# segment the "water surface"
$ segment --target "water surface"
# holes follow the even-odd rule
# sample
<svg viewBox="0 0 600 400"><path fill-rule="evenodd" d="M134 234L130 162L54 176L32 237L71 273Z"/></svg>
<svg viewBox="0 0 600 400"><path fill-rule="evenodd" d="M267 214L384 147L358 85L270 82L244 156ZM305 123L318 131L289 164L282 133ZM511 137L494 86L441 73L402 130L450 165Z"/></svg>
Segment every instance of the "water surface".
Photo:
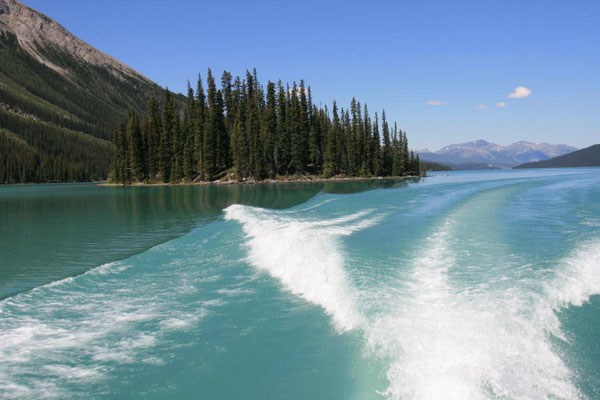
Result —
<svg viewBox="0 0 600 400"><path fill-rule="evenodd" d="M430 399L571 399L600 397L600 351L597 345L600 315L600 169L586 169L456 172L409 183L377 182L328 185L319 184L214 188L99 188L89 185L0 187L0 207L2 250L0 281L6 298L0 304L0 398L80 398L133 399L143 398Z"/></svg>

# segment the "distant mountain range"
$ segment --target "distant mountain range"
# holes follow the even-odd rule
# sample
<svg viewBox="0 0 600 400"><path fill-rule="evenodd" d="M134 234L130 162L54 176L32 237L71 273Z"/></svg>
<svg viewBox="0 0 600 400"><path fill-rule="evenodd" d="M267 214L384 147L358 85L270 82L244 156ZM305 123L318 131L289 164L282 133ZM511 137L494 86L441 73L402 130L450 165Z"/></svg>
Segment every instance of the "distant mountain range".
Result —
<svg viewBox="0 0 600 400"><path fill-rule="evenodd" d="M589 167L600 166L600 143L568 154L567 154L542 161L526 163L520 165L514 168L555 168L578 167Z"/></svg>
<svg viewBox="0 0 600 400"><path fill-rule="evenodd" d="M546 143L533 143L525 141L516 142L510 145L504 146L498 145L481 139L465 143L455 144L444 147L438 151L432 152L425 150L418 152L422 160L441 163L449 165L455 169L510 168L525 163L545 160L572 152L577 150L577 148L562 144L553 145Z"/></svg>
<svg viewBox="0 0 600 400"><path fill-rule="evenodd" d="M56 22L43 14L15 0L0 0L0 183L95 180L106 178L113 155L112 137L115 126L126 119L128 110L145 111L148 96L162 96L162 89L150 80L114 58L94 48L76 37Z"/></svg>

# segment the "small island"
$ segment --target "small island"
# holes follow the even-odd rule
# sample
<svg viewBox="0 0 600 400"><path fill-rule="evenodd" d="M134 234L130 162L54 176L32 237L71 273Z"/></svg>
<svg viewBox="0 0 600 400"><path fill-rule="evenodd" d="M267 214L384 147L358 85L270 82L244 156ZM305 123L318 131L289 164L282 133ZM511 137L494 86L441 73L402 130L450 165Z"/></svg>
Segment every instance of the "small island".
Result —
<svg viewBox="0 0 600 400"><path fill-rule="evenodd" d="M396 123L390 126L383 111L381 115L381 133L378 113L372 119L367 107L353 98L349 108L339 108L335 100L330 109L313 104L311 90L303 81L289 85L268 81L266 89L259 83L255 69L243 79L224 71L219 90L210 68L207 75L207 92L203 87L203 80L199 78L196 92L188 84L188 94L181 111L176 97L167 89L161 103L152 97L148 104L149 114L141 117L134 111L130 111L128 120L116 129L114 137L116 147L113 169L108 182L118 184L216 184L365 179L379 177L399 177L422 176L425 169L418 156L409 150L406 132L399 129Z"/></svg>

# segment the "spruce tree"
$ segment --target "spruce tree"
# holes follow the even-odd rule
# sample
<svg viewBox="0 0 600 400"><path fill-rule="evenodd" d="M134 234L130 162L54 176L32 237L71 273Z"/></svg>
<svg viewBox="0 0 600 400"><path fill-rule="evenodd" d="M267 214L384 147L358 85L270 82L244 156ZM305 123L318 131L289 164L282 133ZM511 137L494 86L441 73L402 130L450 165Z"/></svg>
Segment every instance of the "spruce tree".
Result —
<svg viewBox="0 0 600 400"><path fill-rule="evenodd" d="M199 75L196 93L196 114L194 120L194 137L195 159L197 163L196 169L197 173L200 178L204 178L204 155L203 151L204 141L204 133L206 117L206 98L203 87L201 75Z"/></svg>
<svg viewBox="0 0 600 400"><path fill-rule="evenodd" d="M267 85L267 97L265 109L263 113L262 124L262 133L264 145L264 158L266 174L270 177L275 177L277 172L276 156L277 140L277 115L276 92L275 85L273 82L269 81Z"/></svg>
<svg viewBox="0 0 600 400"><path fill-rule="evenodd" d="M219 135L218 128L218 118L217 114L218 110L217 99L217 91L215 82L211 71L209 68L207 78L207 113L206 122L204 127L203 156L203 180L212 180L217 172L217 153L219 149L217 147L217 139Z"/></svg>
<svg viewBox="0 0 600 400"><path fill-rule="evenodd" d="M392 166L391 175L396 177L402 175L402 170L400 154L401 150L400 149L400 144L398 136L398 132L396 123L394 123L393 135L392 148Z"/></svg>
<svg viewBox="0 0 600 400"><path fill-rule="evenodd" d="M163 109L163 128L161 133L160 148L159 171L164 182L169 182L171 179L171 175L173 155L173 135L177 128L178 120L175 101L171 92L166 88L165 95L165 105Z"/></svg>
<svg viewBox="0 0 600 400"><path fill-rule="evenodd" d="M183 149L183 165L184 179L188 181L193 179L195 175L195 171L197 164L195 153L196 127L196 123L195 119L197 118L196 101L194 96L194 92L188 82L188 95L184 113L183 129L184 133L185 141Z"/></svg>
<svg viewBox="0 0 600 400"><path fill-rule="evenodd" d="M129 152L129 156L131 171L131 175L132 179L139 182L144 180L146 176L144 159L142 134L138 114L132 111L129 116L129 121L127 131Z"/></svg>
<svg viewBox="0 0 600 400"><path fill-rule="evenodd" d="M373 174L376 176L382 176L382 160L381 145L381 141L379 133L379 128L378 115L379 114L375 113L375 120L373 123Z"/></svg>
<svg viewBox="0 0 600 400"><path fill-rule="evenodd" d="M276 140L277 146L275 150L275 161L278 175L288 175L291 162L291 147L290 133L288 119L288 101L284 87L280 80L278 83L278 96L277 105L278 109L277 116L277 138Z"/></svg>
<svg viewBox="0 0 600 400"><path fill-rule="evenodd" d="M338 173L337 156L337 142L338 131L340 128L340 124L336 102L334 99L332 107L333 120L330 128L326 133L326 138L323 165L323 175L326 177L332 177Z"/></svg>
<svg viewBox="0 0 600 400"><path fill-rule="evenodd" d="M386 119L385 111L382 111L382 128L383 138L382 161L382 170L383 174L387 176L390 175L392 167L392 148L390 136L389 126Z"/></svg>
<svg viewBox="0 0 600 400"><path fill-rule="evenodd" d="M408 149L408 144L407 139L406 132L403 132L402 149L401 157L403 169L406 172L410 170L409 154Z"/></svg>
<svg viewBox="0 0 600 400"><path fill-rule="evenodd" d="M148 106L149 110L149 127L147 143L148 143L148 174L151 179L155 179L157 174L159 173L160 151L161 141L162 121L158 105L154 97L150 98Z"/></svg>

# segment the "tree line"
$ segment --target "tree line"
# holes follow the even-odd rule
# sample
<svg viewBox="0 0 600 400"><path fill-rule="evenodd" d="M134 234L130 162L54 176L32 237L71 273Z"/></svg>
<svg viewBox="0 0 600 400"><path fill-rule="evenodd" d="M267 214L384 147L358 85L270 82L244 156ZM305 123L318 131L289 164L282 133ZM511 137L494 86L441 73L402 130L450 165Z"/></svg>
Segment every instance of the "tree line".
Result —
<svg viewBox="0 0 600 400"><path fill-rule="evenodd" d="M176 183L190 181L211 181L221 179L258 180L295 175L315 175L329 177L341 175L355 177L420 175L423 170L419 157L409 150L406 133L388 122L384 111L371 117L367 107L353 98L349 108L339 108L335 100L330 109L313 104L310 88L302 81L291 86L269 81L265 87L258 82L256 71L247 72L245 78L235 77L226 71L222 74L220 88L209 68L206 81L206 92L201 76L195 90L188 84L187 100L181 110L173 94L167 88L161 107L155 98L149 98L148 115L140 117L135 111L131 111L127 122L120 125L114 133L115 152L111 180L120 183L159 181Z"/></svg>

